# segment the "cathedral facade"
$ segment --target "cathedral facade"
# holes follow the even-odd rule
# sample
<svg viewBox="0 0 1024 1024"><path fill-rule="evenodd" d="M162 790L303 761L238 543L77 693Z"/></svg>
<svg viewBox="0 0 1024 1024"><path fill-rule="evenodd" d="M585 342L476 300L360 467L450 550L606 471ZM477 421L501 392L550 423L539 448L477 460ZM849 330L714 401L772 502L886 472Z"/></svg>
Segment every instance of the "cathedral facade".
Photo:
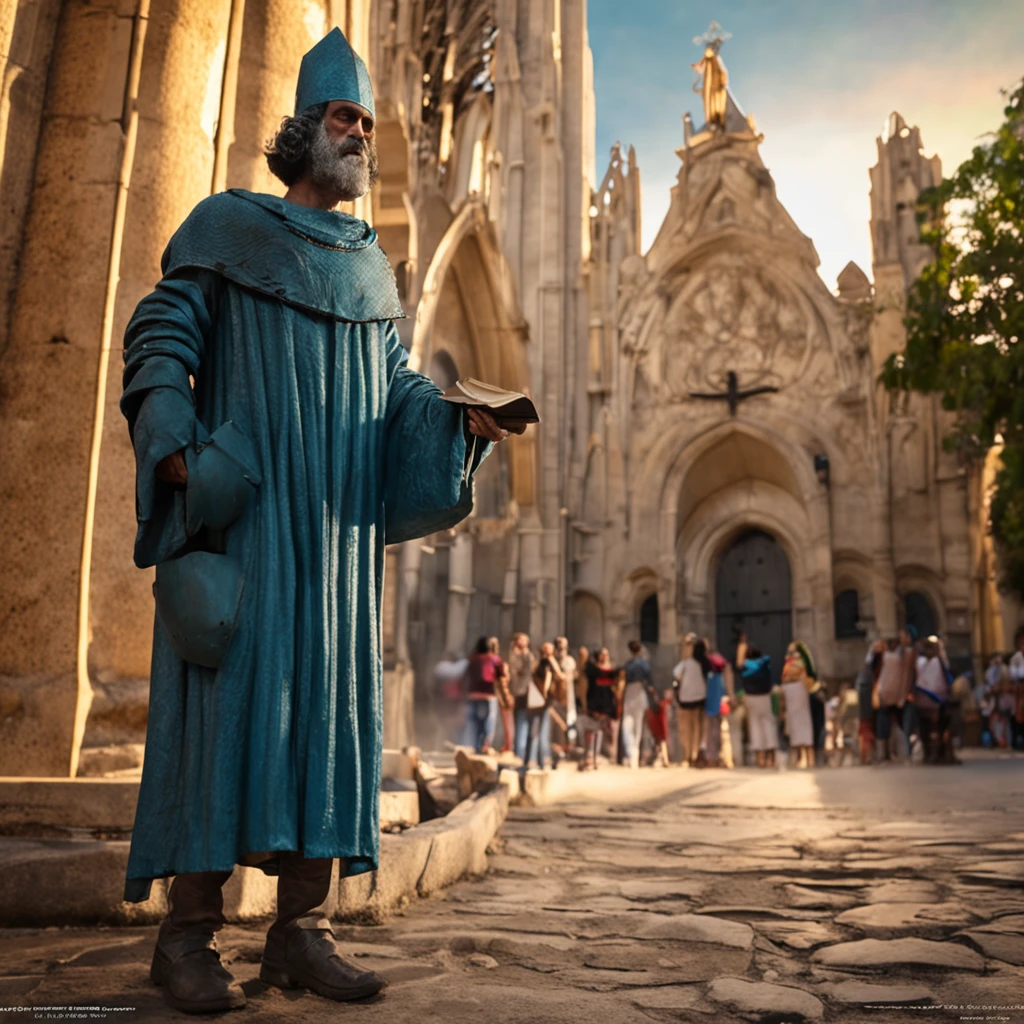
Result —
<svg viewBox="0 0 1024 1024"><path fill-rule="evenodd" d="M604 507L601 541L579 565L585 587L612 599L604 614L659 645L689 630L709 636L728 653L741 629L778 664L791 638L808 642L826 679L853 678L863 660L866 636L892 636L909 621L922 636L941 631L954 658L968 661L972 647L972 513L969 476L940 448L941 413L930 400L894 404L875 384L883 359L900 344L902 297L921 265L914 206L919 192L938 178L938 162L922 156L920 141L894 113L871 175L875 280L886 280L888 307L880 308L872 282L853 262L843 270L834 295L819 277L816 250L778 201L772 176L759 156L760 133L729 92L722 122L696 128L687 116L670 208L649 253L637 251L636 162L616 152L594 202L594 376L609 379L603 439L596 439L589 507L599 507L602 487L611 499ZM628 255L615 242L628 237Z"/></svg>
<svg viewBox="0 0 1024 1024"><path fill-rule="evenodd" d="M633 152L616 147L603 179L596 178L593 67L582 0L16 0L0 10L0 51L5 67L0 105L0 460L0 509L0 774L71 775L99 720L143 716L152 632L151 576L132 567L134 459L119 410L121 334L134 306L155 284L165 241L199 200L226 187L282 193L265 166L262 146L291 108L300 56L335 23L366 58L374 81L381 183L351 210L373 224L394 268L407 317L398 327L413 364L443 386L470 376L531 394L543 421L499 448L477 477L476 514L455 530L388 550L385 593L386 743L411 740L416 706L429 710L431 668L447 651L462 652L480 635L569 636L572 643L621 647L640 635L666 666L686 631L709 633L726 650L738 628L775 653L794 635L809 642L830 680L854 675L868 635L893 633L903 621L943 633L961 661L1007 645L985 532L983 483L941 450L943 413L930 398L894 402L874 384L881 362L902 344L902 298L926 259L913 214L916 198L941 172L923 153L918 133L893 114L871 175L872 279L851 263L833 294L818 276L815 249L783 209L758 151L761 135L717 78L700 128L685 120L670 210L649 253L640 252L640 175Z"/></svg>

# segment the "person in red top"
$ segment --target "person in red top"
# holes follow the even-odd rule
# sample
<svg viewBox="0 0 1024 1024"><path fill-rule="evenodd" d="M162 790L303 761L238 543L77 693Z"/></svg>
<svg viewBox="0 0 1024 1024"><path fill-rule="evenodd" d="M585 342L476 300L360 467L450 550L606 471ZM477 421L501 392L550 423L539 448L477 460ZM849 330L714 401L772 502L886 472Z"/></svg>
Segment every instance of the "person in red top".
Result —
<svg viewBox="0 0 1024 1024"><path fill-rule="evenodd" d="M498 653L498 642L496 638L480 637L470 658L466 676L468 687L465 724L462 739L462 746L472 746L479 753L486 753L492 749L498 715L498 696L502 691L506 674L504 663Z"/></svg>

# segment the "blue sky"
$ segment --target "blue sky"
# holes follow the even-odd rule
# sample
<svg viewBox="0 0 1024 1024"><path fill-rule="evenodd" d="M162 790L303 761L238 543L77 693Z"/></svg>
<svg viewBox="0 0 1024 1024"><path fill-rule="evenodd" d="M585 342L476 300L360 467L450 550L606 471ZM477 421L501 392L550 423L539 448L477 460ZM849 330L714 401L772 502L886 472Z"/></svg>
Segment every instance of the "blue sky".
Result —
<svg viewBox="0 0 1024 1024"><path fill-rule="evenodd" d="M690 65L701 56L692 41L715 18L732 36L721 49L733 95L765 136L760 153L776 181L778 195L804 233L812 238L821 260L820 274L831 289L845 263L853 259L870 275L868 168L876 162L876 141L890 112L897 109L911 125L919 125L926 155L939 154L946 174L967 157L980 136L1000 124L1004 102L999 92L1024 76L1024 0L628 0L588 0L589 37L594 56L597 103L597 177L603 177L610 147L617 139L636 148L643 192L643 244L648 249L664 216L680 162L673 151L682 144L682 114L691 111L698 126L703 119Z"/></svg>

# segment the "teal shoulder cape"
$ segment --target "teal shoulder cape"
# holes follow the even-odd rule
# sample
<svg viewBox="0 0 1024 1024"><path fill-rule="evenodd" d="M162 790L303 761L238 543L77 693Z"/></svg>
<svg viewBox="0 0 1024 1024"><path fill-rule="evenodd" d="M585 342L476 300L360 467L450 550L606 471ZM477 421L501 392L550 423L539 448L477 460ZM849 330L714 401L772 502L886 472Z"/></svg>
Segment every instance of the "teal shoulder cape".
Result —
<svg viewBox="0 0 1024 1024"><path fill-rule="evenodd" d="M296 307L351 322L368 322L404 318L393 271L386 256L378 245L376 232L360 219L345 214L304 207L270 195L233 190L208 197L198 205L169 242L161 266L165 276L185 267L209 269L233 282Z"/></svg>

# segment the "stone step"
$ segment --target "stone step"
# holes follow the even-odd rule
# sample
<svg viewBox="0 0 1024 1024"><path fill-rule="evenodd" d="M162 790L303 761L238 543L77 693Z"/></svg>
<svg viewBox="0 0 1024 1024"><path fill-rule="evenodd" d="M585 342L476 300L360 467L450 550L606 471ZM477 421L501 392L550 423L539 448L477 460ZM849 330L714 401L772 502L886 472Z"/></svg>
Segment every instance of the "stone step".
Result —
<svg viewBox="0 0 1024 1024"><path fill-rule="evenodd" d="M62 834L71 837L84 831L90 834L128 833L133 826L140 783L138 779L78 778L59 779L44 778L0 777L0 834L28 837L59 838ZM401 824L412 825L419 822L419 799L415 787L381 791L380 797L381 827Z"/></svg>

